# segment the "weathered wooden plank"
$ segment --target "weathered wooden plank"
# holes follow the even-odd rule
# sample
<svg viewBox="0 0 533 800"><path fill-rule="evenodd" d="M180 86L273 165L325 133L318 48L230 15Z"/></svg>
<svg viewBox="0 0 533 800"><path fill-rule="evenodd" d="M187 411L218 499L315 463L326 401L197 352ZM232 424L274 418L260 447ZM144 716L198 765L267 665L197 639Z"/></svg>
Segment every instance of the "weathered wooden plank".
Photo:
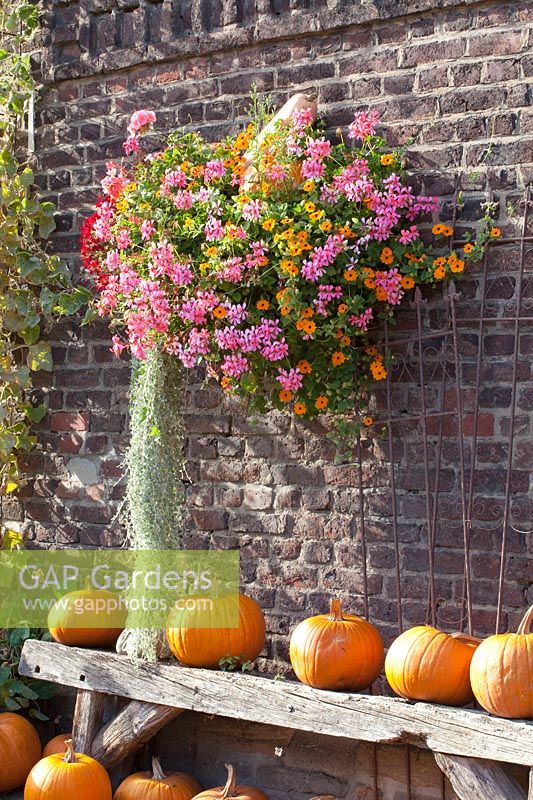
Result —
<svg viewBox="0 0 533 800"><path fill-rule="evenodd" d="M528 800L533 800L533 768L531 768L529 772L529 783Z"/></svg>
<svg viewBox="0 0 533 800"><path fill-rule="evenodd" d="M164 703L174 707L347 738L384 743L409 743L442 753L470 757L478 757L533 766L533 722L493 718L483 712L421 703L411 703L402 699L316 690L298 683L246 675L186 668L167 663L149 664L137 668L116 653L91 651L35 640L25 643L19 669L22 674L81 688L88 688L156 704Z"/></svg>
<svg viewBox="0 0 533 800"><path fill-rule="evenodd" d="M506 772L502 766L493 762L482 759L468 758L447 755L439 753L434 753L435 760L450 781L452 787L460 800L527 800L525 792L515 779Z"/></svg>
<svg viewBox="0 0 533 800"><path fill-rule="evenodd" d="M77 752L89 754L92 742L102 723L105 704L105 695L97 691L84 689L78 689L73 721L73 740L75 749Z"/></svg>
<svg viewBox="0 0 533 800"><path fill-rule="evenodd" d="M139 750L163 727L169 722L184 711L181 709L133 700L97 734L92 743L90 754L108 769L112 769L124 759Z"/></svg>

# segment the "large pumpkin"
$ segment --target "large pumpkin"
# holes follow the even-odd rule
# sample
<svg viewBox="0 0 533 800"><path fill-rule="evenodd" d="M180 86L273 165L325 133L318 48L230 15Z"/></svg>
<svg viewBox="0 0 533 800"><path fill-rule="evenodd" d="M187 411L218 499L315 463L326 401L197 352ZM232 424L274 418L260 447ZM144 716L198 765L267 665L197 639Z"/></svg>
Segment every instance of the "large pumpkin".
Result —
<svg viewBox="0 0 533 800"><path fill-rule="evenodd" d="M50 633L57 642L72 646L101 648L114 647L125 623L125 612L116 612L113 608L118 599L116 595L105 590L83 589L66 594L58 600L51 609L48 616L48 625ZM109 610L96 613L95 608L96 603L104 603Z"/></svg>
<svg viewBox="0 0 533 800"><path fill-rule="evenodd" d="M201 791L201 786L195 778L185 773L175 772L165 775L157 758L152 758L152 772L141 772L130 775L121 783L113 796L113 800L190 800Z"/></svg>
<svg viewBox="0 0 533 800"><path fill-rule="evenodd" d="M254 787L246 785L237 785L235 768L231 765L225 765L228 772L228 777L225 785L202 791L195 796L194 800L268 800L265 794L260 790Z"/></svg>
<svg viewBox="0 0 533 800"><path fill-rule="evenodd" d="M470 663L480 640L461 633L449 635L430 626L416 626L404 632L395 639L388 651L385 662L385 672L388 682L395 693L408 699L458 706L471 702L473 698L469 675Z"/></svg>
<svg viewBox="0 0 533 800"><path fill-rule="evenodd" d="M44 758L50 755L59 754L65 754L67 751L67 741L72 739L72 733L67 733L63 734L60 734L52 738L45 746L43 750L42 757Z"/></svg>
<svg viewBox="0 0 533 800"><path fill-rule="evenodd" d="M31 723L23 717L17 714L6 712L0 714L0 792L4 793L17 788L24 783L31 769L41 757L41 744L37 732Z"/></svg>
<svg viewBox="0 0 533 800"><path fill-rule="evenodd" d="M472 660L470 671L471 684L476 699L483 708L497 716L509 718L533 718L533 634L531 628L533 617L533 605L525 615L516 633L499 634L491 636L484 640L477 649Z"/></svg>
<svg viewBox="0 0 533 800"><path fill-rule="evenodd" d="M372 624L359 616L343 613L340 600L333 599L330 606L330 613L311 617L301 622L293 631L290 642L290 658L293 669L300 681L316 688L337 690L356 691L368 688L377 677L383 667L384 647L380 634Z"/></svg>
<svg viewBox="0 0 533 800"><path fill-rule="evenodd" d="M205 668L217 668L222 657L229 656L245 661L254 661L263 648L266 637L266 631L264 614L255 600L244 595L234 594L212 599L213 606L210 612L213 627L199 627L205 625L206 613L199 606L190 611L174 611L170 614L167 629L167 639L172 652L180 662L187 666ZM225 627L233 624L233 620L238 621L238 627Z"/></svg>
<svg viewBox="0 0 533 800"><path fill-rule="evenodd" d="M112 790L109 777L103 766L88 756L73 752L71 739L67 743L67 752L63 754L54 754L40 760L32 769L27 779L24 790L24 800L112 800Z"/></svg>

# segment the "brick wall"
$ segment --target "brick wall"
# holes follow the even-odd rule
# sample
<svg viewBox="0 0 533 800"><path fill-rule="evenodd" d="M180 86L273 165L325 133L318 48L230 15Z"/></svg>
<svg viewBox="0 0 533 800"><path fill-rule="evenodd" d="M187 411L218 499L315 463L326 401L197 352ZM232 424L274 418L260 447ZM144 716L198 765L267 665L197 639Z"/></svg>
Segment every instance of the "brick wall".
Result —
<svg viewBox="0 0 533 800"><path fill-rule="evenodd" d="M389 138L402 143L410 140L415 182L426 192L448 197L457 181L467 194L462 226L474 226L485 191L493 189L506 236L516 234L518 210L510 215L532 173L533 115L530 108L533 64L533 3L428 0L353 3L294 0L151 2L144 0L53 0L44 16L45 30L42 62L43 88L37 114L37 146L42 194L58 203L57 230L52 245L77 269L79 224L91 208L107 159L121 157L123 135L130 112L142 106L157 111L159 131L187 123L214 138L243 123L251 83L281 102L297 88L315 93L330 128L348 122L355 106L377 108ZM252 423L238 406L224 405L215 388L193 383L188 390L190 546L240 547L246 589L257 596L269 614L271 658L286 660L286 634L295 619L323 608L332 590L346 594L353 608L362 608L358 476L355 466L336 466L334 449L318 425L305 426L277 414ZM40 429L41 449L30 456L28 468L34 477L20 502L12 501L8 511L37 545L117 546L123 535L114 518L123 494L120 463L127 441L128 365L112 358L104 322L84 331L68 323L51 332L56 366L52 386L47 375L41 380L50 410ZM505 481L511 384L512 329L502 324L486 336L476 479L478 511L473 540L476 628L487 633L494 625L502 492ZM403 613L407 624L425 617L427 555L420 425L398 431L395 450L400 556L406 580ZM386 442L379 437L366 445L362 480L368 532L367 557L371 615L390 637L395 631L394 556L391 546L390 474ZM528 561L533 545L527 533L530 451L527 385L532 338L524 329L518 354L518 443L513 464L513 523L510 539L504 623L514 623L532 590ZM458 508L457 430L446 431L437 532L437 591L456 611L462 592L462 536ZM517 291L517 278L505 270L517 261L517 250L493 253L489 303L491 316L504 316ZM396 408L413 409L418 396L416 376L401 373ZM479 296L479 273L475 273L462 287L464 317ZM465 332L462 349L466 383L472 383L475 342ZM424 310L430 330L438 326L437 303ZM413 312L407 311L399 324L405 328ZM524 302L530 303L529 283L525 285Z"/></svg>
<svg viewBox="0 0 533 800"><path fill-rule="evenodd" d="M244 122L248 93L253 82L279 104L296 88L315 93L331 130L349 121L354 108L376 107L391 140L411 143L414 179L423 191L449 197L457 184L467 192L461 227L475 227L481 198L492 187L506 237L517 233L521 192L533 175L533 114L530 107L533 66L533 3L468 0L183 0L54 0L47 4L42 59L43 88L37 113L37 143L42 194L58 203L57 229L52 246L78 269L78 227L91 208L107 160L122 156L121 144L129 113L142 106L157 111L159 131L187 124L214 139ZM364 504L369 612L389 640L396 630L398 608L393 539L398 536L405 625L427 617L427 530L421 424L409 419L421 399L410 348L399 358L393 386L393 408L408 421L394 429L395 518L392 509L390 444L383 436L363 442L364 466L335 464L335 450L319 425L306 425L277 414L252 422L236 404L224 404L215 388L191 382L187 400L190 466L188 547L240 547L244 588L259 599L268 614L269 643L266 655L282 673L287 669L287 633L300 617L323 610L331 592L340 593L354 610L362 611L361 497ZM124 493L120 464L127 442L128 365L112 358L104 322L83 331L67 322L51 332L56 370L40 382L50 410L39 429L40 447L27 461L31 480L20 501L10 500L8 512L36 546L118 546L123 533L114 519ZM478 342L475 332L463 331L460 341L466 459L472 446L473 404L479 404L472 538L475 626L480 634L494 629L512 395L513 327L502 323L485 332L480 394L473 393ZM517 347L516 440L511 469L511 508L503 624L514 624L526 602L532 602L529 479L532 452L530 368L533 338L523 322ZM463 558L457 425L455 417L444 428L436 534L436 587L444 624L458 618L463 592ZM374 797L372 749L321 744L311 781L302 779L317 743L296 738L290 758L306 762L287 797L302 798L322 790L340 797ZM503 318L517 308L519 249L513 245L490 255L487 314ZM280 732L234 731L227 722L225 741L245 764L245 777L275 780L273 748ZM380 755L382 796L389 799L407 796L394 754ZM437 771L425 755L415 755L421 777L412 797L441 797ZM478 269L462 284L458 312L463 318L479 313L481 276ZM428 331L441 331L443 302L431 297L422 314ZM454 370L449 364L427 375L428 398L436 408L442 399L442 369ZM532 317L531 251L523 291L522 315ZM397 330L409 331L415 311L406 309ZM448 408L457 402L452 379L443 400ZM217 733L199 728L196 735L213 742ZM205 778L220 780L219 763L212 775L204 763ZM248 735L255 743L248 753L243 743ZM279 759L281 772L296 765ZM210 749L197 749L198 764Z"/></svg>

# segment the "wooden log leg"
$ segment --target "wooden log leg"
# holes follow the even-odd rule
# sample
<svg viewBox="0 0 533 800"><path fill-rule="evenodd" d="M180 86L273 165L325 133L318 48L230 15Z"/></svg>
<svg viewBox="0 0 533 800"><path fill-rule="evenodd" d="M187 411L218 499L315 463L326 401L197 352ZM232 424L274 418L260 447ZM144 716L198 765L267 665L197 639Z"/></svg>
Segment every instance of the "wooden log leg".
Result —
<svg viewBox="0 0 533 800"><path fill-rule="evenodd" d="M528 800L533 800L533 766L529 771L529 783Z"/></svg>
<svg viewBox="0 0 533 800"><path fill-rule="evenodd" d="M147 703L135 700L130 702L117 716L102 729L94 739L90 753L92 757L99 761L107 769L112 769L124 759L137 751L163 727L185 710L152 703Z"/></svg>
<svg viewBox="0 0 533 800"><path fill-rule="evenodd" d="M79 689L77 695L73 724L73 737L74 747L77 752L88 754L90 753L92 742L102 724L106 695L99 692Z"/></svg>
<svg viewBox="0 0 533 800"><path fill-rule="evenodd" d="M435 752L434 756L438 765L448 778L455 792L460 800L527 800L525 792L515 779L504 771L503 767L496 763L488 760L453 756Z"/></svg>

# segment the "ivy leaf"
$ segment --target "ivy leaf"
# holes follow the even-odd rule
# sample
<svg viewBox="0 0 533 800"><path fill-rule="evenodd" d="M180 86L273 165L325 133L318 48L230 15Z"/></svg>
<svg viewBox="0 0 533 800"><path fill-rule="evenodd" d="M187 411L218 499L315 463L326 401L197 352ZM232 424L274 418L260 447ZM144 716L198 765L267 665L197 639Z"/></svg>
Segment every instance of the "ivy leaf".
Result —
<svg viewBox="0 0 533 800"><path fill-rule="evenodd" d="M71 315L76 313L81 308L91 299L92 295L90 291L82 287L77 287L71 292L62 292L59 296L58 302L54 309L57 313L62 314Z"/></svg>
<svg viewBox="0 0 533 800"><path fill-rule="evenodd" d="M5 707L9 711L16 711L20 710L23 706L23 705L12 698L8 697L7 697L4 702Z"/></svg>
<svg viewBox="0 0 533 800"><path fill-rule="evenodd" d="M26 345L31 345L38 341L40 333L40 326L39 324L23 329L20 333Z"/></svg>
<svg viewBox="0 0 533 800"><path fill-rule="evenodd" d="M29 347L27 359L27 364L32 371L44 370L45 371L52 371L53 365L51 347L49 342L41 341Z"/></svg>
<svg viewBox="0 0 533 800"><path fill-rule="evenodd" d="M40 239L47 239L50 235L56 228L56 222L52 217L51 219L47 219L41 222L38 227L38 231Z"/></svg>
<svg viewBox="0 0 533 800"><path fill-rule="evenodd" d="M29 715L30 717L40 721L48 721L49 717L39 710L34 708L33 708L29 710Z"/></svg>
<svg viewBox="0 0 533 800"><path fill-rule="evenodd" d="M0 670L0 687L6 684L11 678L11 671L9 667L1 667Z"/></svg>
<svg viewBox="0 0 533 800"><path fill-rule="evenodd" d="M3 315L3 326L9 331L17 333L24 329L27 324L26 315L14 309L7 309Z"/></svg>
<svg viewBox="0 0 533 800"><path fill-rule="evenodd" d="M7 431L0 431L0 458L5 461L6 461L16 445L17 439L15 435Z"/></svg>
<svg viewBox="0 0 533 800"><path fill-rule="evenodd" d="M40 423L45 416L47 410L45 404L41 404L37 406L27 406L26 414L31 421L35 423Z"/></svg>
<svg viewBox="0 0 533 800"><path fill-rule="evenodd" d="M34 174L30 167L26 167L20 175L20 179L21 183L24 187L28 187L32 185L34 181Z"/></svg>

